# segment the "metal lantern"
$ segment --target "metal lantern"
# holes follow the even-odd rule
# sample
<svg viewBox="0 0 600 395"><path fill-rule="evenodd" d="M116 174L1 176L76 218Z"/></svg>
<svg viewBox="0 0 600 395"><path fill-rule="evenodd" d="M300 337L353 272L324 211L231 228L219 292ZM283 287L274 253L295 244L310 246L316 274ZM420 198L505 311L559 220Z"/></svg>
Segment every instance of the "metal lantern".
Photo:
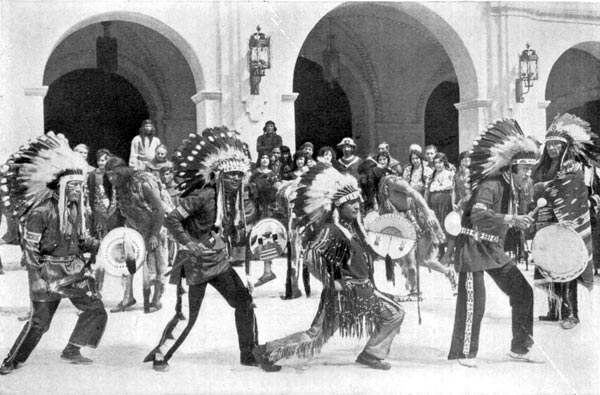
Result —
<svg viewBox="0 0 600 395"><path fill-rule="evenodd" d="M335 37L332 33L332 23L331 18L327 18L329 19L329 33L327 37L327 46L322 55L323 57L323 71L324 79L331 85L340 78L340 55L334 44L334 39Z"/></svg>
<svg viewBox="0 0 600 395"><path fill-rule="evenodd" d="M535 50L531 49L529 43L527 43L526 48L519 56L519 77L516 81L516 90L515 88L517 102L524 102L524 98L523 95L529 92L530 88L533 87L533 81L538 79L538 56Z"/></svg>
<svg viewBox="0 0 600 395"><path fill-rule="evenodd" d="M270 38L261 32L260 26L257 26L257 31L250 36L249 43L249 52L248 57L250 76L251 95L259 95L259 86L261 79L261 77L265 75L265 70L271 68L270 53Z"/></svg>

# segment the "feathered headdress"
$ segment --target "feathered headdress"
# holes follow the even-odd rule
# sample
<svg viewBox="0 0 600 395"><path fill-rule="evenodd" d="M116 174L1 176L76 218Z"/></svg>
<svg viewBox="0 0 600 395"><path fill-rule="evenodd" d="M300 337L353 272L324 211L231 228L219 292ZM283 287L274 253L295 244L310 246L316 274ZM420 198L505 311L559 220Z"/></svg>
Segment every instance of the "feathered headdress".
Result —
<svg viewBox="0 0 600 395"><path fill-rule="evenodd" d="M536 142L532 139L525 136L515 119L504 119L495 121L487 126L486 130L482 131L478 139L474 141L469 154L471 161L471 173L470 178L473 190L485 179L499 174L508 166L514 164L536 164L538 159L538 148Z"/></svg>
<svg viewBox="0 0 600 395"><path fill-rule="evenodd" d="M296 191L296 196L292 202L294 214L298 220L298 228L304 228L305 235L309 235L319 231L327 220L334 214L333 219L337 223L334 208L340 206L346 202L357 199L361 199L361 193L356 178L348 174L342 174L330 165L323 163L318 163L303 175Z"/></svg>
<svg viewBox="0 0 600 395"><path fill-rule="evenodd" d="M600 166L600 148L593 141L599 137L591 131L590 124L577 116L567 113L564 114L556 116L548 129L545 138L545 142L554 141L559 141L566 144L566 148L563 157L569 157L587 166Z"/></svg>
<svg viewBox="0 0 600 395"><path fill-rule="evenodd" d="M173 161L176 175L183 180L179 185L179 190L185 190L193 188L201 183L216 183L218 196L215 226L221 227L225 209L225 199L223 191L222 174L229 172L241 172L247 180L249 176L250 161L244 150L244 144L238 137L240 133L223 126L203 130L201 134L191 134L176 151L173 157ZM245 219L243 203L243 185L238 192L236 203L236 212L233 220L236 225Z"/></svg>
<svg viewBox="0 0 600 395"><path fill-rule="evenodd" d="M247 174L250 168L250 160L244 152L243 143L238 137L240 133L223 126L203 130L201 134L191 134L175 152L173 158L175 172L182 181L179 185L180 189L185 190L195 181L200 179L207 184L223 172L239 171Z"/></svg>
<svg viewBox="0 0 600 395"><path fill-rule="evenodd" d="M31 140L26 144L20 147L19 151L10 156L3 169L0 185L3 203L6 212L17 218L21 217L34 207L51 197L54 193L58 193L59 203L60 229L65 233L68 225L66 220L65 203L65 194L67 182L72 181L84 181L88 166L84 158L69 147L68 141L62 134L48 133ZM80 209L82 206L83 199L80 203ZM83 221L81 225L83 230Z"/></svg>

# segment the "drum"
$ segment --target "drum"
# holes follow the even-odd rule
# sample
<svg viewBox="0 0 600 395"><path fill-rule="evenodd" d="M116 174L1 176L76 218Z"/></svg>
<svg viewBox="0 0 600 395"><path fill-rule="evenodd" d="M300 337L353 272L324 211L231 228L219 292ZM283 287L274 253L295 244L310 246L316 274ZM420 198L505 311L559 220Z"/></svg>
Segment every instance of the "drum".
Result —
<svg viewBox="0 0 600 395"><path fill-rule="evenodd" d="M583 239L573 230L565 226L558 224L552 224L537 231L532 244L532 256L535 264L544 277L554 282L567 282L573 280L583 273L589 261L589 254Z"/></svg>
<svg viewBox="0 0 600 395"><path fill-rule="evenodd" d="M415 246L416 242L416 230L412 222L403 215L397 214L386 214L375 217L370 221L365 223L365 228L367 232L367 241L376 253L385 258L388 254L393 259L398 259L403 257L409 253Z"/></svg>
<svg viewBox="0 0 600 395"><path fill-rule="evenodd" d="M110 275L119 277L130 275L126 262L126 256L135 257L135 262L136 270L142 266L146 257L146 249L144 239L140 233L131 228L120 227L112 230L102 239L98 252L97 259L97 263Z"/></svg>
<svg viewBox="0 0 600 395"><path fill-rule="evenodd" d="M461 229L461 216L457 211L453 211L448 214L444 220L444 228L447 234L454 236L459 236Z"/></svg>
<svg viewBox="0 0 600 395"><path fill-rule="evenodd" d="M250 250L255 259L264 260L271 260L285 257L288 236L285 226L278 220L271 218L264 218L255 224L252 228L249 236Z"/></svg>

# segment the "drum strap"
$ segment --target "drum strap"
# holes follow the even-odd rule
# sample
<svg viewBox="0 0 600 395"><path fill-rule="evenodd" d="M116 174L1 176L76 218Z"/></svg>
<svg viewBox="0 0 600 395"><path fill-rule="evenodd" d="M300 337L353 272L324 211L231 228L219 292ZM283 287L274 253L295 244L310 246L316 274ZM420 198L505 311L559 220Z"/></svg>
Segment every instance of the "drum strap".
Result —
<svg viewBox="0 0 600 395"><path fill-rule="evenodd" d="M472 237L476 239L479 239L492 242L494 243L498 243L499 241L499 236L488 234L473 230L468 228L462 227L460 233L460 234L464 234Z"/></svg>

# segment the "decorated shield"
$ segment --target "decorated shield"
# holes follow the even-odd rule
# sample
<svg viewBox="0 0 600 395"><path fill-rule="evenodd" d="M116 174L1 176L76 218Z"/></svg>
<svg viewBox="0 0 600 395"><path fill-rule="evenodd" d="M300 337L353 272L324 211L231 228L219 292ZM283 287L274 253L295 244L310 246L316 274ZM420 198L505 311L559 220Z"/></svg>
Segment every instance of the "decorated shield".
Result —
<svg viewBox="0 0 600 395"><path fill-rule="evenodd" d="M532 243L532 256L535 264L544 277L555 282L568 282L580 276L586 268L589 258L589 254L584 242L577 232L565 226L557 224L552 224L537 231Z"/></svg>
<svg viewBox="0 0 600 395"><path fill-rule="evenodd" d="M285 226L278 220L271 218L264 218L258 222L252 227L249 238L250 250L252 254L256 259L265 260L270 260L283 257L285 256L287 241L287 234Z"/></svg>
<svg viewBox="0 0 600 395"><path fill-rule="evenodd" d="M139 269L144 262L146 255L146 249L144 239L140 233L131 228L121 227L112 230L102 239L97 256L97 262L108 274L119 277L129 275L131 271L127 266L127 261L132 261L135 257L135 270Z"/></svg>
<svg viewBox="0 0 600 395"><path fill-rule="evenodd" d="M403 257L409 253L415 246L417 237L415 228L411 221L407 219L404 215L396 214L385 214L374 218L369 222L365 222L365 228L367 231L367 240L376 253L383 257L389 256L393 259L398 259Z"/></svg>

